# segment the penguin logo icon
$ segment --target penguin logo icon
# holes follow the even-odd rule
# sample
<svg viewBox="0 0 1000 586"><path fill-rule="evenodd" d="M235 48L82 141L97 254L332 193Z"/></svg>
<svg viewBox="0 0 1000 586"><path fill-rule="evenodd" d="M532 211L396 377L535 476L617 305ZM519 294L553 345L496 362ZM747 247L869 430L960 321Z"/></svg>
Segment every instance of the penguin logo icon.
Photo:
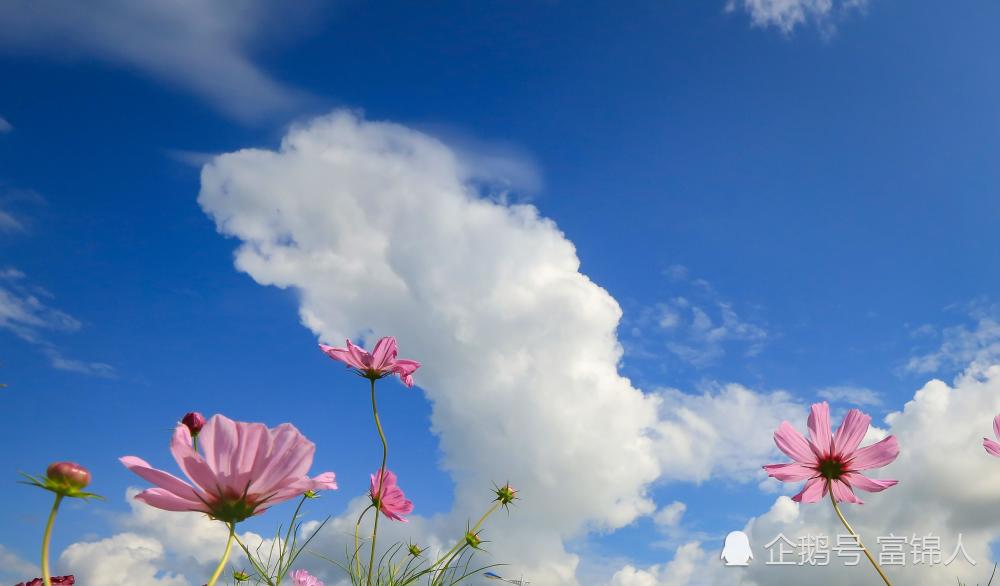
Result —
<svg viewBox="0 0 1000 586"><path fill-rule="evenodd" d="M749 566L749 561L754 558L747 534L740 531L733 531L726 536L723 549L720 558L724 561L726 566Z"/></svg>

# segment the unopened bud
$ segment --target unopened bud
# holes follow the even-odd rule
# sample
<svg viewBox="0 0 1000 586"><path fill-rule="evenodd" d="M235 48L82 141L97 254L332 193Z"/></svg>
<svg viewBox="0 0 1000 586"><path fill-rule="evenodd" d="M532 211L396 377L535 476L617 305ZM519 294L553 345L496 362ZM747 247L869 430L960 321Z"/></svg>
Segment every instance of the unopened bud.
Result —
<svg viewBox="0 0 1000 586"><path fill-rule="evenodd" d="M303 496L310 499L314 499L319 498L319 495L317 491L313 490L309 490L304 493L303 492Z"/></svg>
<svg viewBox="0 0 1000 586"><path fill-rule="evenodd" d="M478 535L472 532L468 532L465 537L466 543L471 547L477 550L482 542Z"/></svg>
<svg viewBox="0 0 1000 586"><path fill-rule="evenodd" d="M250 580L251 576L245 572L239 571L235 571L233 575L234 580L238 582L246 582Z"/></svg>
<svg viewBox="0 0 1000 586"><path fill-rule="evenodd" d="M193 438L197 436L205 425L206 421L205 417L200 412L189 412L182 418L181 423L187 427Z"/></svg>
<svg viewBox="0 0 1000 586"><path fill-rule="evenodd" d="M75 491L83 490L91 481L91 475L89 471L82 466L78 464L70 462L57 462L52 464L47 468L46 475L47 479L56 484Z"/></svg>
<svg viewBox="0 0 1000 586"><path fill-rule="evenodd" d="M408 547L408 553L414 557L418 557L424 552L418 545L410 543Z"/></svg>
<svg viewBox="0 0 1000 586"><path fill-rule="evenodd" d="M495 489L496 500L505 506L513 502L516 498L517 491L511 487L508 483L501 487Z"/></svg>

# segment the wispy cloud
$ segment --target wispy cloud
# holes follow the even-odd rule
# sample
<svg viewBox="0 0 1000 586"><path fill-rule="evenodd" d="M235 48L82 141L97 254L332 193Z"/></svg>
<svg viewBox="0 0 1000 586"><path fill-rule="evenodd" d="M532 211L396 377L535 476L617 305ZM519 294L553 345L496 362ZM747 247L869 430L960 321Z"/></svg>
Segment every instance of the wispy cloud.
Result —
<svg viewBox="0 0 1000 586"><path fill-rule="evenodd" d="M765 325L755 320L746 319L738 314L733 303L725 298L705 279L694 277L688 268L682 265L672 265L663 271L675 290L685 292L667 300L642 309L632 328L632 339L644 339L639 343L645 353L656 352L649 349L649 340L665 340L664 344L667 350L688 364L700 368L716 363L732 348L741 347L743 356L755 356L762 351L770 337Z"/></svg>
<svg viewBox="0 0 1000 586"><path fill-rule="evenodd" d="M45 203L44 197L32 190L5 187L0 183L0 233L29 232L29 223L19 210L24 206L40 205Z"/></svg>
<svg viewBox="0 0 1000 586"><path fill-rule="evenodd" d="M834 386L821 389L817 393L818 396L831 402L838 403L843 403L855 406L880 406L883 402L881 395L875 391L868 388L848 385Z"/></svg>
<svg viewBox="0 0 1000 586"><path fill-rule="evenodd" d="M79 331L83 325L79 320L67 313L49 305L53 295L46 290L28 283L24 273L16 269L8 267L0 270L0 329L9 331L22 340L35 346L48 357L52 366L57 369L105 377L115 377L115 369L106 363L83 361L66 357L57 345L48 339L47 333L67 334Z"/></svg>
<svg viewBox="0 0 1000 586"><path fill-rule="evenodd" d="M6 133L12 131L13 127L4 117L0 116L0 134Z"/></svg>
<svg viewBox="0 0 1000 586"><path fill-rule="evenodd" d="M932 327L925 325L913 331L923 338L933 337L939 340L937 348L928 352L918 353L911 357L904 366L904 371L919 374L934 374L947 369L958 370L970 364L974 367L984 368L1000 362L1000 306L984 300L977 301L950 309L961 308L968 317L968 323L943 328L939 331Z"/></svg>
<svg viewBox="0 0 1000 586"><path fill-rule="evenodd" d="M226 114L244 121L253 121L269 115L292 112L309 99L305 94L274 79L254 62L252 52L266 43L271 48L279 41L306 33L322 21L323 3L316 1L296 2L293 11L277 0L252 0L239 3L238 9L229 3L178 1L123 2L119 0L98 0L86 3L67 3L56 0L13 0L0 3L0 50L46 54L59 58L77 57L97 59L130 68L198 95Z"/></svg>
<svg viewBox="0 0 1000 586"><path fill-rule="evenodd" d="M730 13L741 8L748 13L754 26L763 28L774 27L786 34L791 33L796 27L812 23L827 35L835 30L836 20L851 11L864 9L869 0L729 0L726 5L726 10Z"/></svg>

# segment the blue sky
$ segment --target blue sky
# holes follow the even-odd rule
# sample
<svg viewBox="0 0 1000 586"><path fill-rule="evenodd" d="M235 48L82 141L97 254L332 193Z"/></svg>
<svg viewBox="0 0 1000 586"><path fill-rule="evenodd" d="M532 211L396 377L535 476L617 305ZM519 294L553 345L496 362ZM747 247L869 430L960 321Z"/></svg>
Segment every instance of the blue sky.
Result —
<svg viewBox="0 0 1000 586"><path fill-rule="evenodd" d="M476 4L472 3L343 2L277 18L265 4L239 15L179 15L206 24L207 34L142 16L103 19L104 32L67 31L61 18L14 4L0 10L0 314L0 404L9 421L0 432L9 481L0 486L0 545L32 561L48 497L14 483L17 470L40 471L53 459L86 463L107 503L66 509L56 547L109 535L121 527L126 486L142 486L115 459L130 453L167 466L166 438L173 421L192 409L274 424L290 419L319 445L315 470L336 470L342 488L317 513L342 514L350 498L363 492L377 451L360 383L315 351L317 333L301 325L298 289L263 287L232 264L240 234L219 234L209 205L199 202L200 166L216 154L247 148L276 149L289 128L343 107L435 137L487 175L481 197L532 205L574 245L581 272L615 298L624 312L616 334L625 351L619 371L646 394L671 388L695 398L737 383L766 398L783 389L792 405L832 396L836 410L859 404L878 418L901 407L933 376L950 381L974 360L992 360L999 272L1000 177L996 23L1000 7L989 3L835 2L828 13L803 0L804 20L767 14L761 3L681 2ZM661 475L644 485L657 506L685 502L682 525L665 531L644 514L617 528L566 538L567 550L583 554L580 582L605 579L617 560L643 566L668 563L680 543L702 539L705 547L769 509L777 494L752 473L713 470L704 477ZM407 493L426 515L451 512L455 484L430 425L432 405L422 394L388 382L384 404ZM401 354L425 360L415 343Z"/></svg>

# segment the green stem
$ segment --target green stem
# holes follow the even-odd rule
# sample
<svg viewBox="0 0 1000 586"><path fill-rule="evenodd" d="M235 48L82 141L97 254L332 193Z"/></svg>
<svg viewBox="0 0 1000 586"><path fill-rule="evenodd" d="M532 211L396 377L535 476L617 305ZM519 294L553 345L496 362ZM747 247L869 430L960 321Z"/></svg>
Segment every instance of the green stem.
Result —
<svg viewBox="0 0 1000 586"><path fill-rule="evenodd" d="M219 563L208 582L205 586L214 586L221 575L230 556L235 534L235 523L229 523L229 535L223 555Z"/></svg>
<svg viewBox="0 0 1000 586"><path fill-rule="evenodd" d="M379 501L382 495L388 448L386 439L380 421L377 409L376 402L375 383L376 379L370 379L371 385L371 398L373 414L375 422L382 445L383 451L382 463L377 473L379 497ZM371 581L376 549L376 541L379 519L380 510L376 506L375 518L372 535L371 544L369 565L367 579L367 585L371 586Z"/></svg>
<svg viewBox="0 0 1000 586"><path fill-rule="evenodd" d="M451 562L464 548L467 543L463 535L463 539L457 543L435 563L427 569L432 570L436 567L443 561L447 560L442 569L446 569ZM492 507L485 513L473 527L470 532L474 534L479 530L488 517L496 511L502 504L499 499L494 502Z"/></svg>
<svg viewBox="0 0 1000 586"><path fill-rule="evenodd" d="M60 504L63 498L63 494L56 494L55 500L48 518L44 533L41 554L41 567L44 586L51 586L51 576L49 564L49 552L51 535L56 515Z"/></svg>
<svg viewBox="0 0 1000 586"><path fill-rule="evenodd" d="M368 510L372 509L374 505L370 505L365 508L359 517L354 530L354 551L353 555L357 568L357 575L359 582L361 579L361 562L359 552L360 552L359 537L359 529L362 521Z"/></svg>
<svg viewBox="0 0 1000 586"><path fill-rule="evenodd" d="M842 513L833 494L832 485L832 481L830 481L828 487L832 504L837 515L845 527L856 540L858 544L862 549L874 568L883 580L886 586L891 586L891 582L865 545L861 541L861 539L845 518Z"/></svg>

